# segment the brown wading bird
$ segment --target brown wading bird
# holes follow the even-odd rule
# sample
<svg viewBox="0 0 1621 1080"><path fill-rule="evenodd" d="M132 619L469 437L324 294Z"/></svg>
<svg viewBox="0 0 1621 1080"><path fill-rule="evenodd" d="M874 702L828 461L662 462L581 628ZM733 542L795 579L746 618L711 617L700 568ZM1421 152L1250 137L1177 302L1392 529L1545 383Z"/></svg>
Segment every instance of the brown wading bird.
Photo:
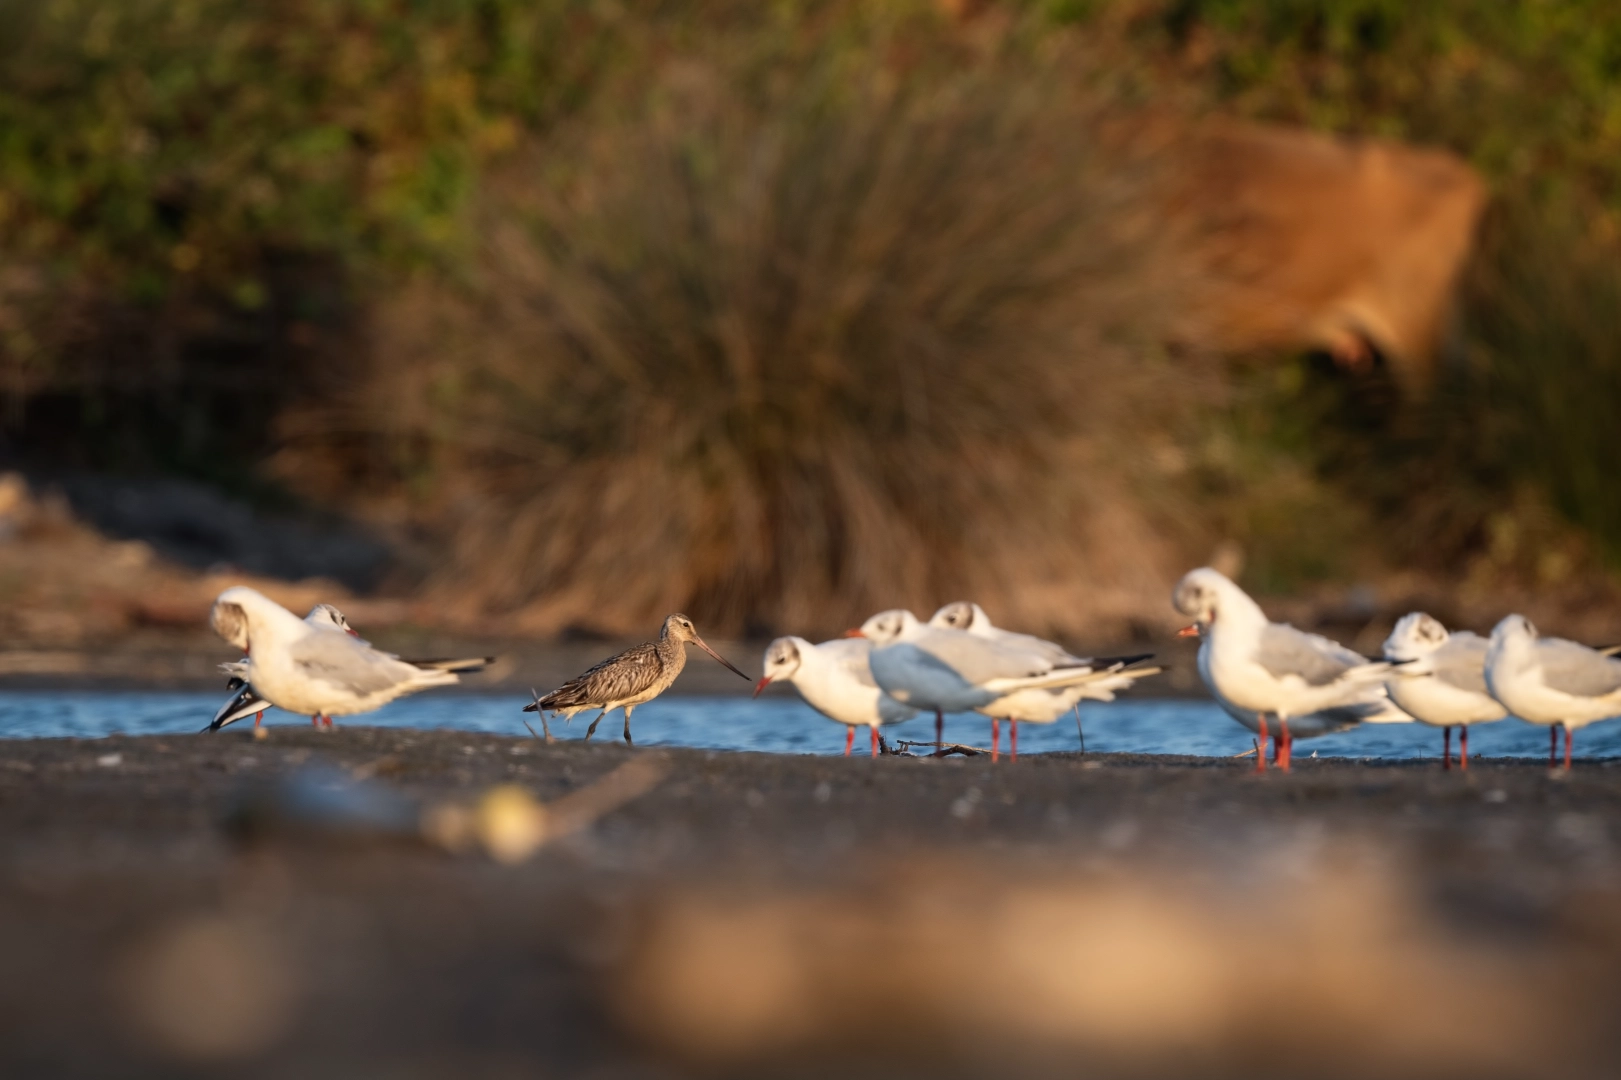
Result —
<svg viewBox="0 0 1621 1080"><path fill-rule="evenodd" d="M683 669L686 661L685 643L694 643L724 666L746 680L747 676L706 644L698 635L691 620L683 614L672 614L665 619L658 641L640 644L601 662L547 695L524 707L525 712L551 711L568 719L584 709L599 708L603 710L592 722L584 738L588 740L604 717L615 708L623 708L625 717L624 740L631 745L630 718L634 708L658 696L670 686Z"/></svg>

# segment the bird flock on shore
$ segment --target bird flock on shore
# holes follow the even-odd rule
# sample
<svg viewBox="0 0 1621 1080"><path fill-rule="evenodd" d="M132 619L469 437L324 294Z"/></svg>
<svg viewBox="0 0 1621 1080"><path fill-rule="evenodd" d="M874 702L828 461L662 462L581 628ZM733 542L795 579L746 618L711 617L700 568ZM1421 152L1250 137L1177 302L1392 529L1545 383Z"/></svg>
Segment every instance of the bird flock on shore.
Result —
<svg viewBox="0 0 1621 1080"><path fill-rule="evenodd" d="M1550 728L1550 766L1557 765L1558 733L1565 732L1563 766L1570 768L1574 731L1595 721L1621 715L1621 648L1601 649L1542 635L1517 613L1501 619L1489 638L1448 628L1421 611L1398 621L1378 658L1368 658L1330 639L1272 621L1240 587L1213 568L1186 573L1172 593L1175 610L1194 621L1179 634L1199 637L1198 673L1221 709L1256 735L1256 769L1290 768L1293 742L1374 723L1419 722L1443 729L1442 767L1452 767L1451 728L1459 728L1459 767L1467 768L1469 727L1511 717ZM978 604L959 600L941 607L925 622L903 608L879 612L841 638L815 644L798 636L779 637L766 648L755 697L774 682L791 682L810 707L847 728L845 754L850 755L858 727L868 727L872 755L887 749L879 729L933 712L935 734L933 754L975 751L943 740L943 714L976 711L991 721L991 758L1000 758L1000 725L1008 722L1011 756L1017 757L1019 723L1053 724L1084 701L1105 701L1159 671L1151 655L1079 657L1054 642L996 627ZM409 660L376 649L358 635L335 606L319 604L302 619L256 591L239 585L218 596L209 619L217 634L244 652L243 659L222 666L233 694L204 731L214 731L273 706L330 727L333 717L369 712L409 693L454 683L493 662L491 657ZM687 615L667 616L658 638L609 657L523 708L539 715L548 742L553 738L548 719L597 709L585 738L616 708L624 713L623 739L631 745L632 711L667 690L683 669L689 642L741 677L749 677L704 642Z"/></svg>

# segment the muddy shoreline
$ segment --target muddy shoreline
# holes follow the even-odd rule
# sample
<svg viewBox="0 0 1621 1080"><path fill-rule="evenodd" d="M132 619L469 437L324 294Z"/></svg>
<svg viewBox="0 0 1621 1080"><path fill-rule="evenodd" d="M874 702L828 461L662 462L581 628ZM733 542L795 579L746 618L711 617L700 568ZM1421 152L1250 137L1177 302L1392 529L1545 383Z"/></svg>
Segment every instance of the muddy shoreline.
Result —
<svg viewBox="0 0 1621 1080"><path fill-rule="evenodd" d="M1329 895L1400 895L1365 905L1427 929L1415 940L1452 942L1438 973L1475 962L1506 965L1505 992L1529 978L1582 1005L1545 1030L1536 1021L1493 1052L1499 1075L1520 1075L1558 1045L1565 1076L1603 1075L1621 1047L1605 1021L1621 981L1621 762L1585 763L1566 776L1529 761L1476 761L1466 775L1425 765L1301 760L1292 776L1252 776L1242 760L1044 753L1018 761L843 758L668 750L356 727L329 734L279 727L267 738L128 737L0 741L0 949L10 973L0 984L0 1072L13 1076L322 1075L820 1075L832 1063L857 1075L1066 1075L1084 1057L1094 1075L1298 1075L1309 1049L1284 1040L1257 1066L1242 1041L1199 1043L1195 1054L1162 1061L1158 1031L1147 1043L1070 1042L1070 1027L1015 1038L1028 1007L1008 1021L1011 1043L1045 1050L1012 1058L929 1051L954 1044L948 1009L923 992L875 1011L918 1032L896 1045L818 998L814 979L792 1015L823 1018L783 1042L744 1041L693 1006L686 983L648 982L641 942L697 940L691 913L719 914L723 941L773 940L773 913L807 904L806 932L830 932L819 911L854 934L871 918L873 962L902 968L917 957L973 956L974 943L929 936L927 914L887 918L856 898L943 896L970 887L959 908L1000 904L1023 888L1060 888L1081 911L1105 889L1139 890L1130 912L1211 892L1238 898L1238 937L1263 920L1305 967L1319 945L1289 944L1293 916L1268 899L1319 886ZM268 828L248 841L227 826L246 798L310 769L417 803L472 801L497 784L515 784L546 802L582 788L633 758L656 758L667 771L654 790L515 866L378 833ZM1419 1041L1392 1061L1347 1056L1323 1075L1447 1075L1457 1051ZM1380 917L1337 911L1331 925L1334 941ZM869 970L860 949L832 1001L849 997ZM1358 956L1400 935L1380 929ZM1206 904L1166 917L1201 919ZM752 965L754 948L726 962ZM972 1046L1001 1046L993 1031ZM1351 975L1330 980L1341 997Z"/></svg>

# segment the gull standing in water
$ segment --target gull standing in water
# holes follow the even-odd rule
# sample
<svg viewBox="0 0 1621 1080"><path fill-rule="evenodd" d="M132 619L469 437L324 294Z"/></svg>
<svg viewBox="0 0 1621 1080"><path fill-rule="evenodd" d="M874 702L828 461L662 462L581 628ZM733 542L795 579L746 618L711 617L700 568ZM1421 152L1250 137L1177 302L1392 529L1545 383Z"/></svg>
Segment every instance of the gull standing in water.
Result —
<svg viewBox="0 0 1621 1080"><path fill-rule="evenodd" d="M1555 767L1558 730L1565 731L1564 768L1570 769L1573 731L1595 721L1621 715L1621 661L1610 656L1608 650L1597 650L1564 639L1539 637L1536 628L1523 615L1507 615L1493 630L1486 653L1485 680L1491 694L1517 718L1550 727L1550 768Z"/></svg>
<svg viewBox="0 0 1621 1080"><path fill-rule="evenodd" d="M578 712L594 708L602 710L589 726L585 738L589 739L602 719L616 707L624 710L624 740L631 746L630 718L634 708L658 696L672 684L686 663L686 642L695 644L724 666L744 679L748 677L703 641L688 616L672 613L664 622L658 641L641 644L604 660L545 696L524 707L527 712L549 711L569 719Z"/></svg>
<svg viewBox="0 0 1621 1080"><path fill-rule="evenodd" d="M1059 664L1090 668L1104 673L1106 677L1068 687L1017 690L976 710L992 719L992 761L999 758L999 719L1009 719L1011 756L1016 761L1018 722L1051 723L1077 706L1081 700L1113 701L1116 691L1129 688L1137 679L1161 672L1160 668L1130 668L1130 665L1152 658L1152 653L1125 657L1088 659L1075 656L1057 644L1034 636L1008 631L994 626L982 608L976 603L961 601L945 604L929 619L929 627L961 630L975 636L1030 650Z"/></svg>
<svg viewBox="0 0 1621 1080"><path fill-rule="evenodd" d="M1068 687L1105 678L1113 673L1096 670L1084 662L1073 664L1055 662L1045 651L969 634L961 630L933 627L920 622L910 611L895 609L871 616L855 634L869 639L874 646L869 658L870 669L879 687L901 703L936 712L936 744L943 744L943 712L974 711L1020 690Z"/></svg>
<svg viewBox="0 0 1621 1080"><path fill-rule="evenodd" d="M228 676L227 691L237 691L217 712L206 731L215 731L251 714L255 716L255 728L260 727L264 710L271 704L260 697L247 681L247 661L243 660L219 664L221 672ZM358 637L341 611L332 604L320 603L315 605L305 617L305 622L313 626L335 628ZM312 722L319 726L319 720L312 718Z"/></svg>
<svg viewBox="0 0 1621 1080"><path fill-rule="evenodd" d="M870 731L872 756L879 755L879 725L908 721L918 712L881 691L870 670L869 659L873 643L861 638L842 638L814 644L798 636L784 636L773 641L764 652L763 675L754 688L756 698L772 682L785 679L793 684L807 703L828 718L848 726L844 756L850 755L857 726L868 726Z"/></svg>
<svg viewBox="0 0 1621 1080"><path fill-rule="evenodd" d="M1172 594L1175 609L1196 621L1179 635L1202 637L1197 661L1201 678L1224 711L1259 736L1257 771L1265 771L1269 715L1277 722L1276 764L1289 771L1292 739L1325 735L1366 722L1404 722L1412 719L1390 702L1382 683L1393 665L1369 660L1330 639L1269 621L1258 605L1232 581L1212 568L1199 568L1185 575Z"/></svg>
<svg viewBox="0 0 1621 1080"><path fill-rule="evenodd" d="M316 721L372 711L402 696L432 687L458 684L460 671L473 670L492 661L488 658L465 661L408 662L372 647L352 633L331 625L314 625L250 588L239 586L222 591L211 610L210 623L218 635L247 654L238 673L258 698L285 711L310 716ZM217 716L218 727L229 721Z"/></svg>
<svg viewBox="0 0 1621 1080"><path fill-rule="evenodd" d="M1508 711L1490 694L1484 675L1488 641L1469 631L1450 632L1428 613L1413 612L1400 619L1383 645L1384 659L1398 665L1384 683L1388 694L1397 705L1422 723L1443 728L1443 769L1450 769L1450 738L1452 726L1459 726L1459 768L1468 769L1468 725L1504 719Z"/></svg>
<svg viewBox="0 0 1621 1080"><path fill-rule="evenodd" d="M255 715L255 729L260 726L264 709L271 707L271 703L259 695L248 679L248 664L246 658L241 661L222 663L219 669L228 676L227 689L237 692L217 712L205 732L215 731L249 715ZM342 612L332 604L322 603L314 606L304 619L308 625L339 630L369 645L351 626ZM403 662L422 669L445 671L461 674L480 671L493 661L486 657L455 659L407 659ZM311 723L318 727L322 724L322 717L314 716ZM331 717L325 717L325 727L332 727Z"/></svg>

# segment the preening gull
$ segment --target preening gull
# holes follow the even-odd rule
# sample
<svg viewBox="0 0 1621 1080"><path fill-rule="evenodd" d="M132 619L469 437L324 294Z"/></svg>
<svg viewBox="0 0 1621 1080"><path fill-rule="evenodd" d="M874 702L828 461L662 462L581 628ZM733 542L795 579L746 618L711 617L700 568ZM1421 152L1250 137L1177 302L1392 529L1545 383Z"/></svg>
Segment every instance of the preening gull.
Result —
<svg viewBox="0 0 1621 1080"><path fill-rule="evenodd" d="M369 712L401 696L433 687L459 683L459 671L487 664L490 659L413 663L381 651L348 632L331 625L313 625L251 588L239 586L222 591L211 610L210 624L221 637L246 653L241 674L258 698L289 712L318 719Z"/></svg>

